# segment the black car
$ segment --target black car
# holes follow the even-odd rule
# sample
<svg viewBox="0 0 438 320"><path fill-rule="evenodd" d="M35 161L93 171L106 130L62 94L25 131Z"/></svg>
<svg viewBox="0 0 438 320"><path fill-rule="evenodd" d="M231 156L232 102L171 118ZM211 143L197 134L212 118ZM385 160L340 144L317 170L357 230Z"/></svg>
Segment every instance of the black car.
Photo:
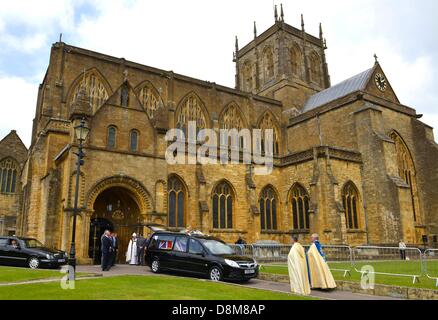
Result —
<svg viewBox="0 0 438 320"><path fill-rule="evenodd" d="M35 239L30 238L12 237L0 237L0 265L23 267L28 267L34 269L43 267L50 268L58 268L62 265L67 264L68 260L67 254L65 252L48 248Z"/></svg>
<svg viewBox="0 0 438 320"><path fill-rule="evenodd" d="M178 271L192 274L200 276L207 276L210 280L217 281L228 280L243 281L247 281L258 276L259 268L254 259L242 256L236 255L232 248L219 239L214 237L202 235L189 235L180 233L163 231L158 231L151 236L146 254L146 261L148 265L154 273L158 273L163 270Z"/></svg>

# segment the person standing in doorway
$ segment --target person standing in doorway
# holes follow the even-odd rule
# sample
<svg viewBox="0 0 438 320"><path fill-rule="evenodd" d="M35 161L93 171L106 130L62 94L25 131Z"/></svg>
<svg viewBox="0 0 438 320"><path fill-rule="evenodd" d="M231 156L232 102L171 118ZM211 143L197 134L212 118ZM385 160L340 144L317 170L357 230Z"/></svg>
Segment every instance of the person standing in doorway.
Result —
<svg viewBox="0 0 438 320"><path fill-rule="evenodd" d="M111 266L115 266L117 260L118 246L118 240L117 233L113 231L112 236L113 251L112 258L112 262Z"/></svg>
<svg viewBox="0 0 438 320"><path fill-rule="evenodd" d="M109 230L105 230L105 231L101 239L102 263L101 265L102 271L109 271L111 266L113 250L112 242L111 238L111 234Z"/></svg>
<svg viewBox="0 0 438 320"><path fill-rule="evenodd" d="M130 264L131 265L136 265L137 263L137 234L133 232L132 236L131 240L130 240L126 254L126 262Z"/></svg>

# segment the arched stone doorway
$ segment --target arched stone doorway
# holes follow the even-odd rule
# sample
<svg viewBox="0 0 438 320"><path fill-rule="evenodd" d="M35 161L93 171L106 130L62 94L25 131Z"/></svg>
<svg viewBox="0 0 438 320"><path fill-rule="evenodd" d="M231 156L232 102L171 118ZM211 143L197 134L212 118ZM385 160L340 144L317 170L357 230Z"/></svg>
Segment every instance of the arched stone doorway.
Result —
<svg viewBox="0 0 438 320"><path fill-rule="evenodd" d="M88 257L96 264L100 263L101 259L101 251L100 247L102 234L107 228L111 231L117 232L119 240L119 249L117 259L118 263L125 263L125 253L131 236L133 232L141 234L145 234L146 230L144 226L148 221L148 216L152 211L152 201L148 192L142 184L128 177L120 176L115 176L103 180L99 182L93 187L88 195L86 202L88 207L92 213L89 220L88 247Z"/></svg>

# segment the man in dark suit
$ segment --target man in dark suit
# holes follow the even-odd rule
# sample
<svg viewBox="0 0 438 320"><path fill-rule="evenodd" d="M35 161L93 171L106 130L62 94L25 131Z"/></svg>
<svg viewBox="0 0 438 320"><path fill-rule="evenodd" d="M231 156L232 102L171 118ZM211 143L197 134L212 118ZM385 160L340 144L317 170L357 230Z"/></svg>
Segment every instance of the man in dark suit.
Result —
<svg viewBox="0 0 438 320"><path fill-rule="evenodd" d="M118 242L117 233L115 232L113 232L111 237L112 241L113 251L112 255L112 259L111 266L115 266L117 258L118 246Z"/></svg>
<svg viewBox="0 0 438 320"><path fill-rule="evenodd" d="M145 252L146 240L141 234L137 239L137 265L145 265Z"/></svg>
<svg viewBox="0 0 438 320"><path fill-rule="evenodd" d="M103 235L101 239L102 243L101 242L102 259L102 263L101 268L102 266L102 271L109 271L109 270L111 266L112 260L111 261L113 250L113 246L109 230L106 230Z"/></svg>

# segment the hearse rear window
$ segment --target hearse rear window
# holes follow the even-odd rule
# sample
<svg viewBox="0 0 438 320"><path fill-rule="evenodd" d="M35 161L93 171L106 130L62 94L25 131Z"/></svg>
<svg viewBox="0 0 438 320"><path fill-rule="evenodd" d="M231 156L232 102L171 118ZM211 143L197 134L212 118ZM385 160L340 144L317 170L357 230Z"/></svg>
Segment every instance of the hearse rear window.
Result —
<svg viewBox="0 0 438 320"><path fill-rule="evenodd" d="M172 250L174 242L175 242L175 237L173 236L160 235L156 235L154 236L153 237L151 247L154 249L163 250L167 251L168 250Z"/></svg>

